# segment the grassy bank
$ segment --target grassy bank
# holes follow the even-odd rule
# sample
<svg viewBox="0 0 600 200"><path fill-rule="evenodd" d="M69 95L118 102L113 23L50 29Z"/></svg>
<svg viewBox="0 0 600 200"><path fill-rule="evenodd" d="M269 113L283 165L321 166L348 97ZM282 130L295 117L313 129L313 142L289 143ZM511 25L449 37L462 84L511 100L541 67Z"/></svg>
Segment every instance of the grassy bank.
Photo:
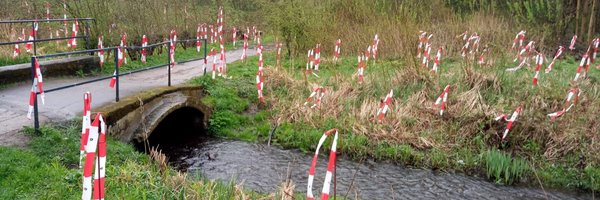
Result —
<svg viewBox="0 0 600 200"><path fill-rule="evenodd" d="M339 152L355 159L389 160L400 164L449 171L457 170L468 174L485 176L501 184L525 183L533 186L538 185L538 179L547 187L571 188L600 191L600 158L595 152L599 151L597 117L600 109L598 83L599 71L591 68L587 78L577 83L569 82L575 74L577 62L571 57L560 61L550 74L542 74L537 87L532 87L533 68L527 67L512 73L504 70L515 65L507 58L496 58L493 66L480 66L461 60L449 59L442 61L440 74L432 75L412 60L384 60L368 64L363 85L357 83L355 58L344 58L341 63L333 64L326 59L319 74L320 78L311 75L305 76L303 72L305 62L303 57L286 60L283 67L268 66L265 70L265 85L266 105L258 103L255 79L257 68L257 58L252 58L246 63L238 62L228 65L232 80L218 79L214 81L207 77L196 78L191 82L204 86L210 95L204 102L214 107L215 111L210 122L211 132L222 136L264 142L275 125L279 124L274 136L274 142L286 148L296 148L312 153L323 131L336 127L341 130ZM571 86L576 86L584 91L576 106L564 116L551 122L546 114L562 109L566 94ZM504 143L500 138L506 124L492 120L500 113L511 114L518 105L524 109ZM391 109L383 123L372 122L380 100L390 89L394 89L394 100L391 105ZM314 109L302 106L314 86L323 85L328 91L321 106ZM451 89L447 111L442 118L431 106L446 84L451 84ZM275 63L273 54L266 54L266 65Z"/></svg>
<svg viewBox="0 0 600 200"><path fill-rule="evenodd" d="M0 147L0 199L76 199L81 197L82 170L78 168L80 133L81 128L80 122L72 121L65 124L49 126L41 129L41 135L33 135L31 129L24 130L32 139L29 147L22 149L6 147ZM107 199L248 199L275 198L277 194L259 194L245 190L233 181L229 182L212 181L179 173L167 166L158 154L154 153L150 155L139 152L131 145L108 138L107 149L106 195Z"/></svg>

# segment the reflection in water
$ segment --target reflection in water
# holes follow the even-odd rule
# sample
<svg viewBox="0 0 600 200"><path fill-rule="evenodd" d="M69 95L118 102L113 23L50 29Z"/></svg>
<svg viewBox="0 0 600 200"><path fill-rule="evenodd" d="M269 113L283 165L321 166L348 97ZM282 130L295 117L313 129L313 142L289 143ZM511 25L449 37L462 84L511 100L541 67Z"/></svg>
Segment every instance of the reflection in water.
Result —
<svg viewBox="0 0 600 200"><path fill-rule="evenodd" d="M591 194L571 194L547 190L545 194L541 189L533 188L499 186L482 179L467 176L460 174L436 173L430 170L412 169L385 163L359 163L338 158L337 167L337 196L343 196L349 192L348 197L354 198L356 193L362 199L509 199L592 199ZM171 163L182 168L192 174L198 173L210 179L219 179L227 181L234 177L238 182L243 182L244 187L250 189L261 192L273 192L285 180L288 163L291 163L292 172L291 177L296 186L296 193L306 193L306 186L308 171L311 160L311 155L291 150L284 150L260 144L255 144L237 141L208 140L189 147L167 152L167 156L171 157ZM316 196L320 196L327 163L327 153L323 153L317 164L313 192ZM354 186L348 190L354 176Z"/></svg>

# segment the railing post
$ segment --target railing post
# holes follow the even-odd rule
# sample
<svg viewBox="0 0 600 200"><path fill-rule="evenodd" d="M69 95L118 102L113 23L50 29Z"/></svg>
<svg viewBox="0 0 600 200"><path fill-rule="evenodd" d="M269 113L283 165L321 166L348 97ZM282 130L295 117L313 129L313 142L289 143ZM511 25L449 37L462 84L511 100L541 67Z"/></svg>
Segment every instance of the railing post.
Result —
<svg viewBox="0 0 600 200"><path fill-rule="evenodd" d="M33 92L35 93L34 104L34 127L36 135L38 132L39 134L39 125L38 110L37 95L37 91L34 90ZM36 77L35 72L35 61L36 57L32 55L31 59L31 63L32 81L32 85L37 83L34 82Z"/></svg>
<svg viewBox="0 0 600 200"><path fill-rule="evenodd" d="M171 59L170 57L172 52L171 51L171 45L173 45L173 42L172 37L169 41L168 52L167 59L168 57L168 66L167 64L168 70L168 86L171 86L171 66L172 64L170 59Z"/></svg>
<svg viewBox="0 0 600 200"><path fill-rule="evenodd" d="M205 38L203 39L204 49L204 63L207 64L208 64L207 59L207 39ZM206 65L204 69L204 74L202 75L206 75L208 65L207 67Z"/></svg>
<svg viewBox="0 0 600 200"><path fill-rule="evenodd" d="M33 48L34 56L38 55L37 54L36 42L35 42L37 38L37 32L34 32L35 28L35 23L37 22L32 22L32 27L31 31L34 33L33 36Z"/></svg>
<svg viewBox="0 0 600 200"><path fill-rule="evenodd" d="M118 47L114 49L115 61L115 78L116 82L115 99L116 102L119 102L119 60L118 56L119 50L120 47Z"/></svg>

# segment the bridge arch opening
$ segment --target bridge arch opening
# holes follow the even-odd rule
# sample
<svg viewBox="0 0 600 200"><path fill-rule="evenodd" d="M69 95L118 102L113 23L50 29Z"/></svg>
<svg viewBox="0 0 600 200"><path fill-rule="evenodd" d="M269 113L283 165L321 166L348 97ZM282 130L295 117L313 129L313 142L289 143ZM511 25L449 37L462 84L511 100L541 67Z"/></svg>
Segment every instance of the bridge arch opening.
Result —
<svg viewBox="0 0 600 200"><path fill-rule="evenodd" d="M135 141L134 144L139 151L148 152L152 147L160 150L171 160L175 156L172 154L177 154L188 146L191 146L201 141L205 140L208 135L207 130L203 122L205 113L193 107L181 107L167 114L149 134L147 141Z"/></svg>

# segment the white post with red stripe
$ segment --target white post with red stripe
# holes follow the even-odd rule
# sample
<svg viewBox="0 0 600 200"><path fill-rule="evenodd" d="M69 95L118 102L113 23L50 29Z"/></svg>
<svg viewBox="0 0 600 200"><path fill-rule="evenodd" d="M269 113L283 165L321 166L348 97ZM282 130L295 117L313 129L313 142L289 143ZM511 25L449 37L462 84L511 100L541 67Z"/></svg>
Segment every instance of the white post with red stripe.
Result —
<svg viewBox="0 0 600 200"><path fill-rule="evenodd" d="M555 63L556 59L558 59L565 49L563 46L559 46L559 48L556 53L553 59L546 69L545 72L545 73L549 73L552 70Z"/></svg>
<svg viewBox="0 0 600 200"><path fill-rule="evenodd" d="M378 47L380 40L377 33L376 35L375 33L375 37L374 38L372 50L373 54L372 57L373 55L373 57L374 62L377 58L378 51Z"/></svg>
<svg viewBox="0 0 600 200"><path fill-rule="evenodd" d="M237 31L236 27L233 27L232 39L233 43L233 47L237 46L236 45L237 39Z"/></svg>
<svg viewBox="0 0 600 200"><path fill-rule="evenodd" d="M38 29L38 23L36 22L34 22L34 24L29 36L28 41L25 46L27 52L30 52L32 48L33 42L34 39L36 38Z"/></svg>
<svg viewBox="0 0 600 200"><path fill-rule="evenodd" d="M384 100L382 100L380 104L380 108L377 110L377 114L378 122L382 122L383 121L388 110L393 97L393 88L386 96Z"/></svg>
<svg viewBox="0 0 600 200"><path fill-rule="evenodd" d="M321 199L326 200L329 198L330 192L331 178L332 180L334 170L335 170L337 148L338 132L335 128L325 132L320 139L318 144L310 166L307 187L307 200L314 200L314 196L312 191L312 187L314 179L316 164L318 159L319 151L321 147L329 135L333 132L335 132L330 152L328 166L326 174L322 191Z"/></svg>
<svg viewBox="0 0 600 200"><path fill-rule="evenodd" d="M425 42L427 35L427 33L423 31L419 31L419 37L418 41L419 41L418 45L417 54L417 58L420 58L421 56L422 49L424 45L427 42Z"/></svg>
<svg viewBox="0 0 600 200"><path fill-rule="evenodd" d="M280 66L281 64L281 57L282 43L280 42L276 44L277 54L277 66Z"/></svg>
<svg viewBox="0 0 600 200"><path fill-rule="evenodd" d="M320 52L320 44L317 44L315 50L314 57L315 55L315 61L314 61L315 63L314 68L315 66L314 70L316 71L319 71L320 61L321 61L320 57L321 59Z"/></svg>
<svg viewBox="0 0 600 200"><path fill-rule="evenodd" d="M79 28L78 20L76 19L75 18L73 25L72 24L72 29L71 38L69 39L68 46L74 49L76 48L77 44L77 39L74 37L77 37L78 32Z"/></svg>
<svg viewBox="0 0 600 200"><path fill-rule="evenodd" d="M439 104L440 112L440 116L442 116L444 111L445 111L445 106L446 106L449 93L450 85L447 85L444 90L437 99L433 106L436 110Z"/></svg>
<svg viewBox="0 0 600 200"><path fill-rule="evenodd" d="M357 71L358 77L358 82L361 83L364 81L365 62L364 59L365 61L364 55L360 55L356 58L358 58L358 73Z"/></svg>
<svg viewBox="0 0 600 200"><path fill-rule="evenodd" d="M123 40L121 40L121 44L117 47L117 55L118 59L117 66L118 67L122 66L124 59L124 49ZM110 82L109 85L110 88L114 88L114 87L116 83L116 69L113 73L113 77L112 77Z"/></svg>
<svg viewBox="0 0 600 200"><path fill-rule="evenodd" d="M216 76L217 67L216 50L213 48L211 48L211 52L209 54L209 58L211 55L213 59L212 60L212 79L215 80Z"/></svg>
<svg viewBox="0 0 600 200"><path fill-rule="evenodd" d="M196 40L196 47L198 53L199 51L200 53L202 44L201 37L201 26L199 26L197 27Z"/></svg>
<svg viewBox="0 0 600 200"><path fill-rule="evenodd" d="M257 41L257 53L259 57L258 64L258 69L256 77L257 90L258 94L258 98L260 103L265 103L264 96L263 97L264 82L263 77L264 73L263 70L264 68L263 63L264 65L263 58L263 48L260 41L260 38L258 38Z"/></svg>

